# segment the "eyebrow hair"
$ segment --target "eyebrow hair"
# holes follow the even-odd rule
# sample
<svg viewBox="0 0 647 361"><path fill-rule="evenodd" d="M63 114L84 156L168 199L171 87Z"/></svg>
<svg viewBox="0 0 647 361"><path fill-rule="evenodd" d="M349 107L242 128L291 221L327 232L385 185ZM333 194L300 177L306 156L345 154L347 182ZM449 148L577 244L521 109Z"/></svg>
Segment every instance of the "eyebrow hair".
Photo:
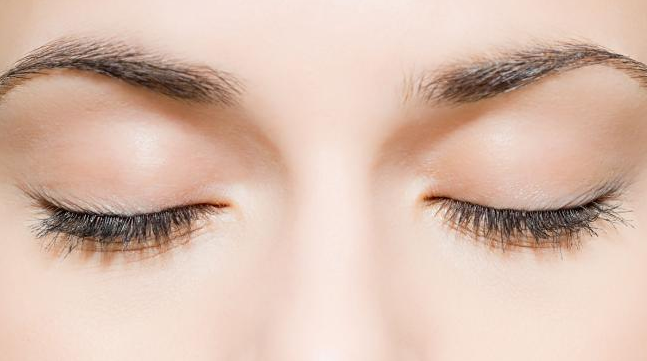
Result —
<svg viewBox="0 0 647 361"><path fill-rule="evenodd" d="M0 101L10 90L32 78L44 74L48 71L65 69L84 71L102 75L176 99L202 103L212 103L224 106L236 106L243 91L242 82L229 73L211 68L207 66L183 62L116 40L108 40L89 38L67 37L55 40L34 50L15 63L12 68L0 75Z"/></svg>
<svg viewBox="0 0 647 361"><path fill-rule="evenodd" d="M427 103L456 105L471 103L490 98L525 87L543 78L557 73L595 65L609 66L622 71L639 82L641 86L647 87L647 66L643 63L597 45L577 42L559 42L551 44L540 44L516 51L501 51L490 57L478 57L470 60L447 65L436 71L405 79L405 88L404 100L417 99Z"/></svg>

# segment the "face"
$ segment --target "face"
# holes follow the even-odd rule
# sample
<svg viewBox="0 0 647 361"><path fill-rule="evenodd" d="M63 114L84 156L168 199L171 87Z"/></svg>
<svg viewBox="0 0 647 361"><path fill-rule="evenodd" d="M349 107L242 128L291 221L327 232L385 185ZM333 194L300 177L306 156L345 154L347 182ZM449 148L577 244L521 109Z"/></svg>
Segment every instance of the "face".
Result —
<svg viewBox="0 0 647 361"><path fill-rule="evenodd" d="M9 360L644 360L647 356L647 144L647 51L644 1L476 1L392 2L307 1L272 2L154 1L3 1L0 19L0 95L0 353Z"/></svg>

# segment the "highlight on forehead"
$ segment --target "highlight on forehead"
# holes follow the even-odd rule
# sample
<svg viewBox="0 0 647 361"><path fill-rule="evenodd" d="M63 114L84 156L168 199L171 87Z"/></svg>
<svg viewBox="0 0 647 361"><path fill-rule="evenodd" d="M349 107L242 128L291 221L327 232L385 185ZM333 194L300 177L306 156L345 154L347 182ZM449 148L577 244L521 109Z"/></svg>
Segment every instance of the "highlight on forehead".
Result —
<svg viewBox="0 0 647 361"><path fill-rule="evenodd" d="M597 65L609 66L624 72L636 80L643 86L647 87L647 66L643 63L594 44L564 41L550 44L537 44L517 50L504 50L496 52L494 56L473 57L467 60L446 65L430 72L406 79L404 102L414 98L425 103L455 104L470 103L479 101L521 88L550 75L583 67Z"/></svg>
<svg viewBox="0 0 647 361"><path fill-rule="evenodd" d="M72 37L66 37L51 42L34 50L20 60L9 70L0 76L0 99L9 91L29 79L44 74L49 70L65 69L86 71L114 78L135 86L142 87L154 92L177 99L199 102L210 102L228 106L235 105L243 91L241 82L229 73L205 66L179 61L154 52L148 52L143 49L118 40Z"/></svg>

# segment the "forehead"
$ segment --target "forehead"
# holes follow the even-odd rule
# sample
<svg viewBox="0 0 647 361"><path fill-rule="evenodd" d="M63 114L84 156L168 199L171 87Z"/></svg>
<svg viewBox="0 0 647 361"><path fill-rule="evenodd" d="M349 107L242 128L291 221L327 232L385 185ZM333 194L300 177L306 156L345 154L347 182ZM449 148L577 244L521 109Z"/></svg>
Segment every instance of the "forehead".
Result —
<svg viewBox="0 0 647 361"><path fill-rule="evenodd" d="M270 100L274 108L295 110L295 117L319 113L333 105L338 115L346 110L349 119L354 111L362 111L363 117L371 118L367 111L384 112L384 104L395 104L404 75L415 71L431 69L467 56L486 53L495 47L521 45L533 40L583 39L601 45L643 61L647 59L647 49L642 38L647 28L644 18L647 1L585 0L571 1L547 0L512 1L508 0L370 1L325 0L245 1L218 1L196 0L170 1L138 0L89 1L79 0L40 1L11 0L0 16L0 65L4 69L26 52L60 36L86 33L126 38L183 58L202 63L240 75L248 83L251 95L260 94L263 101Z"/></svg>
<svg viewBox="0 0 647 361"><path fill-rule="evenodd" d="M223 58L236 55L238 62L248 53L274 57L297 57L300 61L310 63L346 63L350 58L360 62L373 55L398 56L407 61L409 56L446 57L467 49L477 49L507 41L520 41L536 37L584 37L618 50L630 46L626 44L640 39L645 28L644 15L647 5L644 1L618 0L578 0L574 1L544 0L514 1L510 0L358 1L337 0L233 1L188 0L180 1L128 0L99 1L66 0L9 0L3 7L0 25L3 34L0 45L40 41L65 34L88 31L115 34L126 33L204 56Z"/></svg>
<svg viewBox="0 0 647 361"><path fill-rule="evenodd" d="M345 128L361 119L377 119L387 113L389 104L396 106L404 77L411 72L426 70L475 54L486 53L494 47L521 45L535 39L544 40L581 39L596 43L645 62L647 58L647 47L642 38L647 31L644 15L647 11L647 2L627 0L528 0L524 1L502 0L370 1L327 0L237 1L189 0L177 1L133 0L90 1L80 0L7 0L0 15L0 66L3 70L27 52L55 38L66 35L88 34L129 39L178 57L205 64L237 74L245 80L252 96L258 96L255 108L276 111L270 118L309 119L310 124L316 123L313 115L326 118L321 124L326 127L337 118ZM358 129L367 129L361 123Z"/></svg>
<svg viewBox="0 0 647 361"><path fill-rule="evenodd" d="M88 32L115 35L127 34L198 60L221 63L231 67L261 69L263 73L300 72L313 75L318 71L343 72L347 73L394 72L413 66L429 66L444 60L479 51L485 51L492 46L538 38L584 38L622 53L641 54L642 37L647 27L643 21L647 5L645 1L617 0L579 0L575 1L541 0L514 1L510 0L364 1L331 0L235 1L186 0L182 1L126 0L100 1L66 0L11 0L3 9L0 24L1 65L32 48L61 35Z"/></svg>

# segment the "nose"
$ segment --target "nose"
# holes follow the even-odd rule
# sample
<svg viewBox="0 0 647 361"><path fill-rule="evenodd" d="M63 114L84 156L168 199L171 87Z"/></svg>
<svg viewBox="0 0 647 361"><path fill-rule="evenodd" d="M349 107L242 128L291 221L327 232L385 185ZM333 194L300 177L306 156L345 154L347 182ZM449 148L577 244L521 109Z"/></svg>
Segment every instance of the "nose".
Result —
<svg viewBox="0 0 647 361"><path fill-rule="evenodd" d="M282 243L288 253L284 284L284 290L266 330L263 356L265 360L297 361L396 360L394 346L390 340L385 307L379 297L376 264L372 245L378 240L371 227L370 194L367 184L366 167L358 157L354 159L341 147L331 146L324 150L309 153L314 155L305 163L309 164L295 182L296 191L292 207L294 211L290 229Z"/></svg>

